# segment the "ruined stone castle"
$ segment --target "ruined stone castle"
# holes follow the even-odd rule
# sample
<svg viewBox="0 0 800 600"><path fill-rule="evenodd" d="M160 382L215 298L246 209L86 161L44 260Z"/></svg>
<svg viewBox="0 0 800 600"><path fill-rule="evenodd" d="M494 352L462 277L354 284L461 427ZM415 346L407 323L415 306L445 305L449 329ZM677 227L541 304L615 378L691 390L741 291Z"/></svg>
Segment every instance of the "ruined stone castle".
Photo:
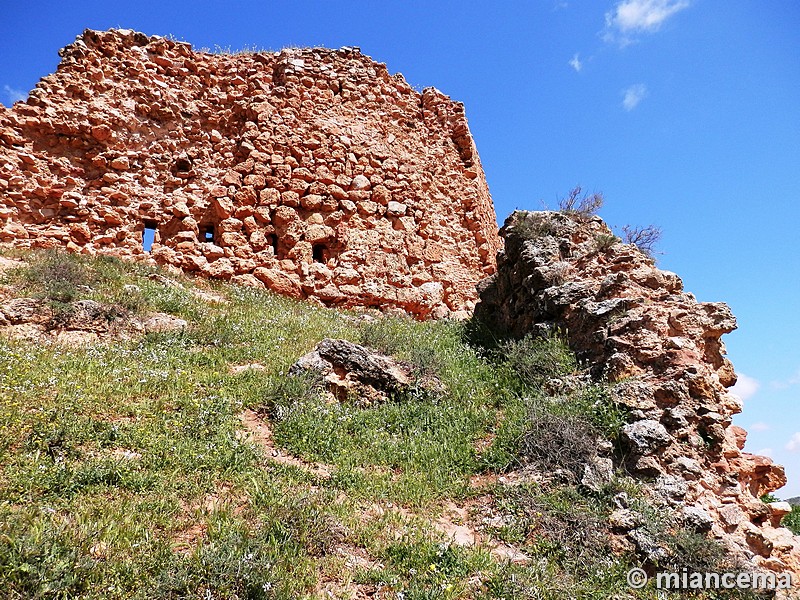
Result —
<svg viewBox="0 0 800 600"><path fill-rule="evenodd" d="M421 318L465 314L474 307L476 282L494 271L499 242L494 208L462 106L431 87L417 93L401 76L354 49L287 49L277 53L213 54L195 51L188 44L125 30L86 31L60 53L62 60L57 72L40 80L27 101L0 111L0 243L152 259L186 272L268 287L281 293L334 306L398 307Z"/></svg>

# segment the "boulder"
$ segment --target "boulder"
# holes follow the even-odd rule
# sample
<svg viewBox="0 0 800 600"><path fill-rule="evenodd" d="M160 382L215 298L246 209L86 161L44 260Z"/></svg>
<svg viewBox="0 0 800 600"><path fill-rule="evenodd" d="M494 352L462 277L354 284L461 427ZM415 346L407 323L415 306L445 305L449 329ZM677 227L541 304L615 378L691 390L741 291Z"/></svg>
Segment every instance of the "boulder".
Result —
<svg viewBox="0 0 800 600"><path fill-rule="evenodd" d="M423 388L435 389L439 381L429 377L418 378L412 365L395 359L344 339L334 339L326 338L317 344L314 350L301 357L290 369L289 374L295 376L310 372L321 376L329 389L338 400L353 398L360 402L368 404L372 402L401 396L411 391L412 386L419 385Z"/></svg>

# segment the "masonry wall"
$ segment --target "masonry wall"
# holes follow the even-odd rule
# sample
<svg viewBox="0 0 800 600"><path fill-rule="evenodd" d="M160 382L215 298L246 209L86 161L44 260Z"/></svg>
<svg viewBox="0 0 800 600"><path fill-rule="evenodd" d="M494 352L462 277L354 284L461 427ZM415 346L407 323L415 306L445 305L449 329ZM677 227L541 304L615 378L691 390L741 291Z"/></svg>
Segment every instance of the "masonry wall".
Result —
<svg viewBox="0 0 800 600"><path fill-rule="evenodd" d="M99 252L155 261L201 275L266 286L284 294L315 299L327 305L397 307L423 318L465 313L474 307L476 282L495 271L495 255L500 246L494 210L462 106L431 87L419 92L356 49L289 49L276 53L212 54L194 51L188 44L125 30L86 31L64 50L57 72L40 80L27 101L0 111L0 242L33 247L64 247L76 252ZM145 229L153 229L154 243L148 253L143 246Z"/></svg>

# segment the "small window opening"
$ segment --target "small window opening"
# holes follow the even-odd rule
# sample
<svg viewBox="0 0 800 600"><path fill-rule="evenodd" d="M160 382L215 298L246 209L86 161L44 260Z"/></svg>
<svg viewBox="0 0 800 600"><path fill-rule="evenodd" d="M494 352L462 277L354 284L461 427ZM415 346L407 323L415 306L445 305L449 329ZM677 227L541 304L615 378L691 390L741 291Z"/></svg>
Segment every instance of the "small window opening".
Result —
<svg viewBox="0 0 800 600"><path fill-rule="evenodd" d="M278 256L278 242L276 234L270 234L266 236L268 244L272 247L274 256Z"/></svg>
<svg viewBox="0 0 800 600"><path fill-rule="evenodd" d="M187 158L179 158L175 161L174 168L176 172L187 172L191 171L192 167L192 162Z"/></svg>
<svg viewBox="0 0 800 600"><path fill-rule="evenodd" d="M215 239L215 231L213 225L207 225L200 228L201 241L205 242L209 242L213 243Z"/></svg>
<svg viewBox="0 0 800 600"><path fill-rule="evenodd" d="M155 235L157 227L157 223L154 221L145 221L142 242L144 252L150 252L155 239Z"/></svg>
<svg viewBox="0 0 800 600"><path fill-rule="evenodd" d="M329 257L329 252L327 247L323 244L314 244L312 247L312 257L314 262L322 263L326 263Z"/></svg>

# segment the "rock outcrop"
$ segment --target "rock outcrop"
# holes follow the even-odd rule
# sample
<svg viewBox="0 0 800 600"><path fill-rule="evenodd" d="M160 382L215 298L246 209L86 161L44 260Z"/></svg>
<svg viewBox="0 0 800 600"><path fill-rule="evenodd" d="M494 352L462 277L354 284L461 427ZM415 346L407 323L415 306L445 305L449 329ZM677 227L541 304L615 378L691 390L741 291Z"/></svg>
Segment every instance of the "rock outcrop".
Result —
<svg viewBox="0 0 800 600"><path fill-rule="evenodd" d="M119 306L106 304L87 299L62 304L59 310L43 299L18 297L0 301L0 335L12 338L44 342L53 342L67 346L76 346L114 339L129 339L149 333L160 333L185 330L188 325L185 320L165 313L156 312L141 316L134 315Z"/></svg>
<svg viewBox="0 0 800 600"><path fill-rule="evenodd" d="M0 109L0 241L26 247L64 247L77 252L100 252L156 261L189 272L267 287L290 296L315 299L327 305L397 307L422 318L470 312L476 299L475 283L494 271L499 241L493 206L462 106L431 87L418 94L398 73L394 75L356 49L286 49L276 53L210 54L193 50L189 44L125 30L86 31L60 53L63 59L56 73L41 79L26 102ZM144 235L155 238L149 253L143 247Z"/></svg>
<svg viewBox="0 0 800 600"><path fill-rule="evenodd" d="M335 400L344 401L352 397L365 404L382 401L394 397L399 397L409 393L415 388L421 391L433 392L441 389L442 383L433 375L416 373L413 365L400 361L344 339L334 339L326 338L318 343L314 350L299 358L289 371L289 375L296 376L306 374L312 374L321 377L327 389Z"/></svg>
<svg viewBox="0 0 800 600"><path fill-rule="evenodd" d="M736 328L736 321L726 304L697 302L693 295L684 291L678 275L656 268L652 259L634 246L621 243L600 219L552 212L514 212L501 230L506 248L498 254L498 272L481 283L476 317L495 329L524 334L560 330L580 359L593 366L593 377L613 383L614 399L628 408L631 420L621 431L626 444L626 468L647 482L652 495L696 530L706 530L727 545L733 555L766 570L793 573L795 583L800 582L800 539L779 524L790 507L784 502L765 504L759 497L785 485L784 470L768 458L743 452L746 432L731 423L732 416L741 411L741 401L727 390L737 379L720 337Z"/></svg>

